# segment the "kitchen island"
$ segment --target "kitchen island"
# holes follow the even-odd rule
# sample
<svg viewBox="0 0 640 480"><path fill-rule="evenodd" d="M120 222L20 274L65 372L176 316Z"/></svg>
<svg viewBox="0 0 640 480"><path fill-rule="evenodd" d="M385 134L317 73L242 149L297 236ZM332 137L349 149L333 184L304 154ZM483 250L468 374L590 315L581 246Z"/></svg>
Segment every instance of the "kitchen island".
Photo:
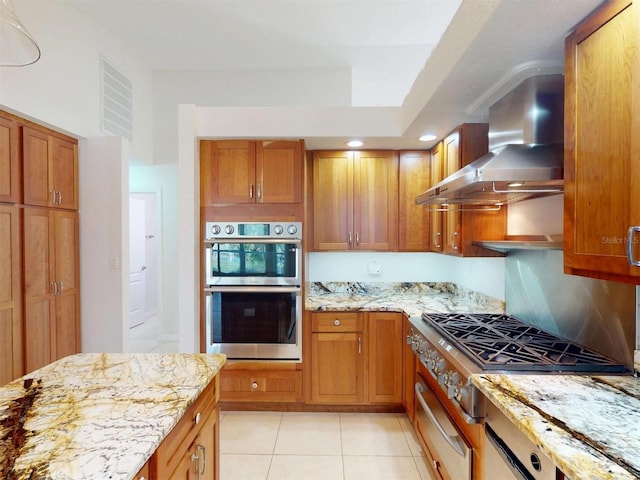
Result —
<svg viewBox="0 0 640 480"><path fill-rule="evenodd" d="M57 480L94 479L132 479L150 458L192 405L210 386L227 359L224 355L188 354L79 354L66 357L31 373L0 388L0 478L21 479L33 478Z"/></svg>

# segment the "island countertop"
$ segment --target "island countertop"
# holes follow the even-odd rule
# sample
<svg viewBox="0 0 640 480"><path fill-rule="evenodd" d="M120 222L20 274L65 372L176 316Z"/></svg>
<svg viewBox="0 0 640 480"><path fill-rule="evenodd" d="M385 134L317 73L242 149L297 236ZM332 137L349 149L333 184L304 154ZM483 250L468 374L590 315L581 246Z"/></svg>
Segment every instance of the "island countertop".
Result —
<svg viewBox="0 0 640 480"><path fill-rule="evenodd" d="M33 478L52 480L101 479L132 479L198 396L218 373L226 361L226 355L194 354L115 354L79 354L66 357L31 373L0 388L0 478L22 479Z"/></svg>
<svg viewBox="0 0 640 480"><path fill-rule="evenodd" d="M640 435L637 430L640 423L640 380L630 375L612 376L551 375L491 374L472 375L472 381L528 438L542 449L571 480L628 480L640 478Z"/></svg>

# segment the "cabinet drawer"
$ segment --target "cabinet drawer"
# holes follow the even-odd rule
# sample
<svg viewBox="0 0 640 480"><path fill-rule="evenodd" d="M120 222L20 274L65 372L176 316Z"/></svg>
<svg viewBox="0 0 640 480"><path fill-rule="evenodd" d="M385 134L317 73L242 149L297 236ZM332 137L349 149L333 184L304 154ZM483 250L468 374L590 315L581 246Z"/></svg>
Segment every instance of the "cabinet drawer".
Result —
<svg viewBox="0 0 640 480"><path fill-rule="evenodd" d="M302 370L222 370L221 375L221 401L252 401L275 402L302 402Z"/></svg>
<svg viewBox="0 0 640 480"><path fill-rule="evenodd" d="M356 312L325 312L321 313L312 313L312 332L356 332L363 331L364 322L363 321L362 315Z"/></svg>
<svg viewBox="0 0 640 480"><path fill-rule="evenodd" d="M219 376L218 374L188 409L178 423L159 446L154 456L156 479L161 480L168 479L179 463L184 453L189 447L197 435L206 419L214 409L219 397Z"/></svg>

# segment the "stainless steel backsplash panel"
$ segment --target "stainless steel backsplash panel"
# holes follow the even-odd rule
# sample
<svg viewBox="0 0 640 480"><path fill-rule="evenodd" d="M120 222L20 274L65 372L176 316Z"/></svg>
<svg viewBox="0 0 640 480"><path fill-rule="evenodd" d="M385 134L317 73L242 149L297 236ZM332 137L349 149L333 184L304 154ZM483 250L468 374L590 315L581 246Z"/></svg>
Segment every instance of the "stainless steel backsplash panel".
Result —
<svg viewBox="0 0 640 480"><path fill-rule="evenodd" d="M636 326L636 287L632 285L563 274L563 252L558 250L526 251L511 251L506 257L505 290L506 312L530 324L578 343L611 357L633 369Z"/></svg>

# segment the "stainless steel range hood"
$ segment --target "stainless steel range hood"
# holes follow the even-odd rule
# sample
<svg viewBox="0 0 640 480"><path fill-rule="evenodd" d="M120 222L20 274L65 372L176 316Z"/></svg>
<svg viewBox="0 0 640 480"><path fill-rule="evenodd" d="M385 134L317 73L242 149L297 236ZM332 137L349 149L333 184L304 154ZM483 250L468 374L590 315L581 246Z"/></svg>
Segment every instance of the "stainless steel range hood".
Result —
<svg viewBox="0 0 640 480"><path fill-rule="evenodd" d="M416 203L427 205L466 204L490 206L504 204L538 196L563 193L564 148L563 141L563 121L564 81L562 75L548 75L528 78L489 109L489 153L474 161L416 197Z"/></svg>

